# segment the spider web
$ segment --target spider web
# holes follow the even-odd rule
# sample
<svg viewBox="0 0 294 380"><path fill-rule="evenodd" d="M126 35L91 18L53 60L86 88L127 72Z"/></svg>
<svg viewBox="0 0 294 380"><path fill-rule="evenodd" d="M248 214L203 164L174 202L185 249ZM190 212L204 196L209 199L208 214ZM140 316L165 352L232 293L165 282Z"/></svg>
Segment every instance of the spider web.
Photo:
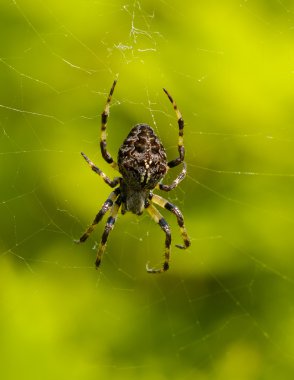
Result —
<svg viewBox="0 0 294 380"><path fill-rule="evenodd" d="M0 249L1 267L1 374L3 378L39 378L39 373L49 378L132 378L266 379L292 378L293 370L293 210L293 119L292 112L294 60L292 45L294 18L292 2L273 0L266 3L259 1L176 3L144 1L82 1L74 2L14 0L1 4L1 24L3 40L0 57L1 91L0 95L1 229ZM160 87L165 86L175 99L186 121L184 137L189 176L173 191L162 195L178 206L183 212L192 243L187 253L172 246L171 270L162 276L148 276L143 269L147 261L159 265L163 254L163 233L147 216L120 215L110 238L101 268L96 272L92 265L104 224L99 225L87 243L77 246L73 242L92 220L111 190L91 172L80 156L82 150L110 177L117 175L102 159L98 150L100 115L112 82L117 75L119 79L112 103L108 129L108 147L113 157L133 124L146 121L154 128L166 148L170 160L177 155L177 126L175 114ZM173 243L180 243L180 235L173 215L162 211L172 230ZM180 169L170 170L164 182L170 183Z"/></svg>

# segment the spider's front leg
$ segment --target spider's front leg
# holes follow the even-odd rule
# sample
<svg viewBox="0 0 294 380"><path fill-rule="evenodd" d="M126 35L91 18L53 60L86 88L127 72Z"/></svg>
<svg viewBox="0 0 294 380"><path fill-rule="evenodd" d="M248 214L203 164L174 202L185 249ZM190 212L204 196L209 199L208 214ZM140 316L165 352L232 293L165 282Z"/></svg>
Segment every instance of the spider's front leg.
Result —
<svg viewBox="0 0 294 380"><path fill-rule="evenodd" d="M146 208L152 219L157 223L158 223L161 228L165 233L166 237L165 242L165 247L164 262L162 268L158 269L153 268L149 268L148 264L147 262L146 269L148 273L161 273L167 271L169 268L170 251L171 239L171 235L170 228L168 224L157 209L152 205L148 203L147 202Z"/></svg>
<svg viewBox="0 0 294 380"><path fill-rule="evenodd" d="M86 241L89 236L93 231L96 225L100 222L107 211L112 207L115 200L118 196L120 193L120 189L118 188L111 192L111 193L96 216L93 222L88 228L85 232L80 238L79 240L75 240L76 243L81 243Z"/></svg>
<svg viewBox="0 0 294 380"><path fill-rule="evenodd" d="M184 219L182 214L178 207L174 205L162 197L156 194L151 193L149 197L150 200L161 207L166 209L171 212L176 216L178 225L179 226L184 245L176 245L177 248L184 249L188 248L191 244L191 242L188 236L187 231L184 224Z"/></svg>
<svg viewBox="0 0 294 380"><path fill-rule="evenodd" d="M99 245L95 263L97 270L100 265L103 254L106 248L106 246L109 234L112 230L116 221L119 209L121 205L121 197L119 196L113 205L110 212L110 216L108 217L107 222L105 226L104 231L102 235L101 241Z"/></svg>

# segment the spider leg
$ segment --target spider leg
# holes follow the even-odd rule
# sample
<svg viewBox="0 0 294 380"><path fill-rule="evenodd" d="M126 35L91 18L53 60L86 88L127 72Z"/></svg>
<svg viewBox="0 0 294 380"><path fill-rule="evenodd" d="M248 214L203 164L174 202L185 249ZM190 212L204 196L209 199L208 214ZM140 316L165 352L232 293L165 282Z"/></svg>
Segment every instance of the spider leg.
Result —
<svg viewBox="0 0 294 380"><path fill-rule="evenodd" d="M184 245L176 245L176 247L183 249L184 249L188 248L191 244L190 240L188 236L187 231L184 224L184 219L182 214L178 207L174 205L162 197L156 194L151 193L149 197L151 201L159 206L168 210L174 214L175 214L180 230Z"/></svg>
<svg viewBox="0 0 294 380"><path fill-rule="evenodd" d="M107 99L107 101L103 111L101 115L101 132L100 145L101 153L106 162L111 165L114 169L118 170L118 166L117 164L113 159L110 154L107 150L107 141L106 143L107 135L106 130L109 113L111 99L117 82L117 80L114 80L114 81Z"/></svg>
<svg viewBox="0 0 294 380"><path fill-rule="evenodd" d="M146 209L150 215L153 220L157 223L158 223L161 228L165 233L166 237L165 242L165 247L164 262L162 268L158 269L154 268L149 268L148 264L147 262L146 269L148 273L160 273L164 272L169 269L170 250L171 240L171 235L170 228L168 224L157 209L152 205L148 203L146 207Z"/></svg>
<svg viewBox="0 0 294 380"><path fill-rule="evenodd" d="M86 161L94 172L101 176L102 178L110 187L114 187L118 185L119 183L119 177L115 177L114 180L112 180L103 172L82 152L81 153L81 154Z"/></svg>
<svg viewBox="0 0 294 380"><path fill-rule="evenodd" d="M182 170L174 181L169 185L163 184L161 183L157 184L156 188L165 191L170 191L177 187L180 182L186 177L187 171L187 166L185 162L183 160L183 168Z"/></svg>
<svg viewBox="0 0 294 380"><path fill-rule="evenodd" d="M163 89L172 104L176 114L179 128L178 148L179 156L179 157L169 162L168 163L168 167L170 168L174 167L178 165L182 162L184 161L185 151L183 143L183 139L184 121L180 112L175 102L171 96L166 89Z"/></svg>
<svg viewBox="0 0 294 380"><path fill-rule="evenodd" d="M113 205L110 212L110 216L108 217L107 222L105 226L104 231L102 235L101 241L98 248L95 264L96 268L97 269L100 265L103 254L105 250L109 234L112 230L116 221L118 212L121 205L121 197L119 196Z"/></svg>
<svg viewBox="0 0 294 380"><path fill-rule="evenodd" d="M108 210L112 207L115 200L118 196L120 192L120 191L119 187L112 192L111 193L96 216L93 222L88 228L85 233L81 236L79 240L75 240L76 243L81 243L86 241L89 236L93 231L96 225L100 222L102 218Z"/></svg>

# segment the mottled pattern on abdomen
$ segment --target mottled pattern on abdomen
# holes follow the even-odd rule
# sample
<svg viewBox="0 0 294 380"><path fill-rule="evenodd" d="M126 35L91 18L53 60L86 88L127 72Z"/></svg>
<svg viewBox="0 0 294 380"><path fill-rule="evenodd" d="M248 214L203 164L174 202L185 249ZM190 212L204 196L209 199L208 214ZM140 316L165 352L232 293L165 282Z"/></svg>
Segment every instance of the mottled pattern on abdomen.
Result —
<svg viewBox="0 0 294 380"><path fill-rule="evenodd" d="M118 154L118 162L119 170L127 186L137 190L144 189L153 189L166 173L168 167L167 164L167 159L164 147L150 126L146 124L137 124L130 132L120 148Z"/></svg>

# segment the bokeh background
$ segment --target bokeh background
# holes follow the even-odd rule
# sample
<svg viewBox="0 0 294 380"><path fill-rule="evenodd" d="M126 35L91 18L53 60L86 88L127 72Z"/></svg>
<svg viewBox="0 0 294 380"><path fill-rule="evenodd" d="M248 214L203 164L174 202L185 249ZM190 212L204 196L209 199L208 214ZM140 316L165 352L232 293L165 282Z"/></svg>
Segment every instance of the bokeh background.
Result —
<svg viewBox="0 0 294 380"><path fill-rule="evenodd" d="M274 380L293 378L294 340L293 256L294 124L294 2L287 0L163 1L125 0L109 1L5 0L0 4L0 154L1 176L0 201L1 228L0 251L0 373L2 379L202 379ZM95 251L103 230L103 222L84 245L75 245L73 240L79 237L94 217L111 190L90 170L79 154L82 150L111 177L117 175L102 159L99 152L100 115L113 80L118 74L119 80L114 95L108 129L108 147L114 158L121 143L133 125L139 122L149 123L164 142L169 159L177 155L177 126L174 112L161 87L166 87L176 100L186 122L185 141L188 175L178 188L166 196L183 211L192 243L188 251L172 250L171 269L163 275L153 277L145 272L145 263L160 264L164 246L163 232L147 216L121 215L110 237L101 269L94 270ZM163 211L172 228L174 243L180 243L180 235L173 215ZM169 182L179 173L175 168L164 181Z"/></svg>

